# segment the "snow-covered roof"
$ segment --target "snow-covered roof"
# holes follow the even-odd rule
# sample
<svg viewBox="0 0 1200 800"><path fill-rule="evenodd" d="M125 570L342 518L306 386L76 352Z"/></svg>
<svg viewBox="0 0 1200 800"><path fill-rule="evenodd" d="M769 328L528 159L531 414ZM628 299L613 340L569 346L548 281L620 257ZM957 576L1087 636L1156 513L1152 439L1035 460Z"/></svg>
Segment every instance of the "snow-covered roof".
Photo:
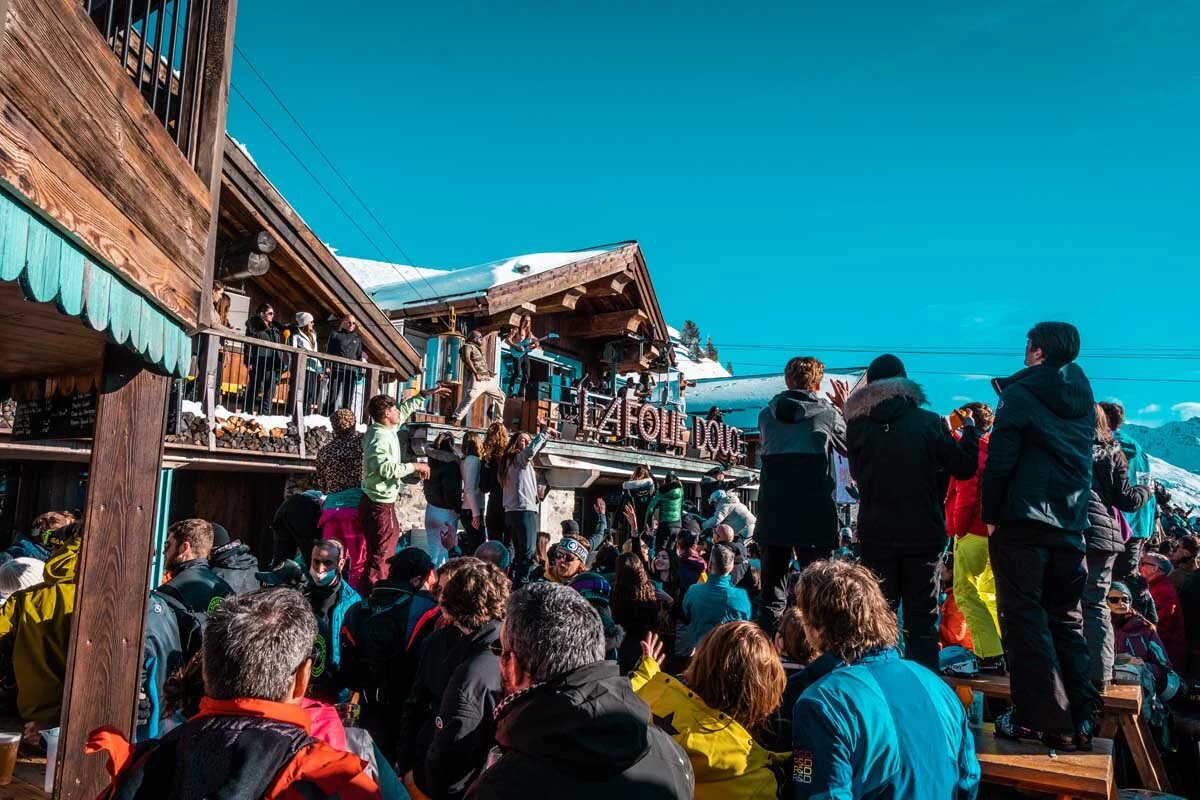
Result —
<svg viewBox="0 0 1200 800"><path fill-rule="evenodd" d="M724 411L723 422L750 432L758 430L758 414L767 406L771 398L787 388L783 373L753 376L718 378L698 381L696 386L687 390L686 397L689 412L701 412L715 405ZM852 385L858 376L851 374L826 373L822 383L822 394L832 391L832 380L836 378L849 381Z"/></svg>
<svg viewBox="0 0 1200 800"><path fill-rule="evenodd" d="M537 253L522 255L462 268L446 270L414 267L340 256L341 261L382 310L397 310L409 305L482 294L496 287L611 252L627 245L615 244L585 251Z"/></svg>
<svg viewBox="0 0 1200 800"><path fill-rule="evenodd" d="M398 282L402 282L406 279L419 285L422 277L426 278L444 275L447 271L442 269L426 268L374 260L337 256L340 262L359 285L368 291Z"/></svg>

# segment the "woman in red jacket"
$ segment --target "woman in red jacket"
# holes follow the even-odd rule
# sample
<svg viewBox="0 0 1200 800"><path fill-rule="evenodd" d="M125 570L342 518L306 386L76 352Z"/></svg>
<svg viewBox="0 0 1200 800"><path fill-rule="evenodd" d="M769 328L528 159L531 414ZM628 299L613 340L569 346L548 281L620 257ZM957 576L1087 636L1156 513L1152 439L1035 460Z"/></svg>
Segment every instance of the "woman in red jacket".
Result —
<svg viewBox="0 0 1200 800"><path fill-rule="evenodd" d="M978 470L971 479L961 480L951 477L946 502L947 533L954 537L954 597L966 621L975 653L981 659L980 669L1003 671L1004 663L996 606L995 584L988 553L988 531L981 518L981 479L984 471L994 414L989 405L974 401L953 413L961 418L970 415L980 433Z"/></svg>

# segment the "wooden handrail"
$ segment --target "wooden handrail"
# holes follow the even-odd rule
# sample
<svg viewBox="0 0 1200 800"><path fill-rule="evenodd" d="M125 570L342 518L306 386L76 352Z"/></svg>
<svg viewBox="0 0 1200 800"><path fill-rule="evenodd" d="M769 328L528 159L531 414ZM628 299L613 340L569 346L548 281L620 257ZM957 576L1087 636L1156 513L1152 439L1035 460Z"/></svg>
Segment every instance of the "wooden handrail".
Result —
<svg viewBox="0 0 1200 800"><path fill-rule="evenodd" d="M237 342L247 346L258 347L277 350L288 354L303 353L310 357L326 361L343 364L364 370L373 369L388 374L394 374L395 370L387 366L330 355L320 351L308 351L291 345L283 344L257 339L236 333L230 330L211 329L200 331L197 335Z"/></svg>

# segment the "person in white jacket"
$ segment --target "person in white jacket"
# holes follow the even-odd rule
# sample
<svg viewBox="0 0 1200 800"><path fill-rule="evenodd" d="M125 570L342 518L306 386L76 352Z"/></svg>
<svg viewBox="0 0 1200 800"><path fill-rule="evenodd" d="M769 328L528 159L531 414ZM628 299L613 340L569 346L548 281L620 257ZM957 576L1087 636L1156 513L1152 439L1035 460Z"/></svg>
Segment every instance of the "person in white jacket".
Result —
<svg viewBox="0 0 1200 800"><path fill-rule="evenodd" d="M729 525L738 539L743 541L752 538L756 521L756 517L738 498L735 492L731 490L717 490L711 494L709 499L715 508L713 516L703 520L701 526L703 530L712 529L721 524Z"/></svg>
<svg viewBox="0 0 1200 800"><path fill-rule="evenodd" d="M485 495L479 486L479 481L481 465L482 441L478 433L465 434L462 445L462 455L459 463L462 481L463 499L463 512L461 516L463 527L464 553L473 553L485 540L484 529Z"/></svg>

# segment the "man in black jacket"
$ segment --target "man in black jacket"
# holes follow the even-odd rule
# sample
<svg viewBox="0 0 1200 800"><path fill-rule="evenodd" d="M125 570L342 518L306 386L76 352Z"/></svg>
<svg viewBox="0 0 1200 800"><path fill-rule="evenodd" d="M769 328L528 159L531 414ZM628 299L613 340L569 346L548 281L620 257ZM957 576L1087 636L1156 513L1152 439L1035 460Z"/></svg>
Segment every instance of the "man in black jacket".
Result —
<svg viewBox="0 0 1200 800"><path fill-rule="evenodd" d="M761 470L755 538L763 548L761 582L760 625L772 633L786 606L790 565L794 556L801 569L816 561L828 557L837 546L839 528L835 503L836 475L832 452L846 452L846 428L840 410L827 399L819 396L825 365L814 357L793 357L784 368L787 390L775 396L759 415ZM843 382L834 382L836 397L840 403L849 389Z"/></svg>
<svg viewBox="0 0 1200 800"><path fill-rule="evenodd" d="M203 519L185 519L172 524L168 529L163 555L164 568L171 578L157 590L175 613L185 664L200 648L203 625L209 613L219 607L223 600L234 593L232 588L210 568L208 558L213 546L213 526Z"/></svg>
<svg viewBox="0 0 1200 800"><path fill-rule="evenodd" d="M530 585L510 596L497 650L505 696L495 712L497 746L488 766L465 795L480 800L524 800L535 796L578 800L682 800L693 797L694 774L685 752L663 731L651 724L650 708L634 694L628 678L620 676L616 662L605 661L605 640L600 615L571 587L545 582Z"/></svg>
<svg viewBox="0 0 1200 800"><path fill-rule="evenodd" d="M253 413L270 414L273 409L274 397L283 369L283 351L265 347L248 346L245 351L245 359L249 373L249 384L246 401L247 409ZM263 303L256 309L256 314L246 322L246 336L275 344L283 344L282 329L274 320L275 311L270 304Z"/></svg>
<svg viewBox="0 0 1200 800"><path fill-rule="evenodd" d="M907 657L937 671L938 665L935 563L947 544L944 514L946 472L961 480L974 476L978 465L978 434L969 418L957 442L945 420L932 411L921 408L927 402L922 388L907 378L902 362L893 355L882 355L873 361L866 374L867 385L850 395L845 404L849 468L860 493L858 529L863 564L876 573L891 605L901 607Z"/></svg>
<svg viewBox="0 0 1200 800"><path fill-rule="evenodd" d="M256 575L259 570L258 560L251 552L248 546L237 539L232 539L228 531L222 526L214 522L212 526L214 534L212 551L210 555L210 565L213 571L227 583L237 595L260 589L260 585Z"/></svg>
<svg viewBox="0 0 1200 800"><path fill-rule="evenodd" d="M1074 361L1081 347L1077 329L1066 322L1042 322L1028 332L1024 371L992 382L1000 397L982 482L982 517L991 532L989 550L996 581L998 609L1010 668L1013 710L996 719L996 733L1014 738L1039 738L1057 749L1090 748L1091 720L1098 698L1088 674L1089 662L1080 603L1087 577L1083 531L1088 527L1088 506L1092 483L1092 444L1095 426L1093 391L1085 374Z"/></svg>

